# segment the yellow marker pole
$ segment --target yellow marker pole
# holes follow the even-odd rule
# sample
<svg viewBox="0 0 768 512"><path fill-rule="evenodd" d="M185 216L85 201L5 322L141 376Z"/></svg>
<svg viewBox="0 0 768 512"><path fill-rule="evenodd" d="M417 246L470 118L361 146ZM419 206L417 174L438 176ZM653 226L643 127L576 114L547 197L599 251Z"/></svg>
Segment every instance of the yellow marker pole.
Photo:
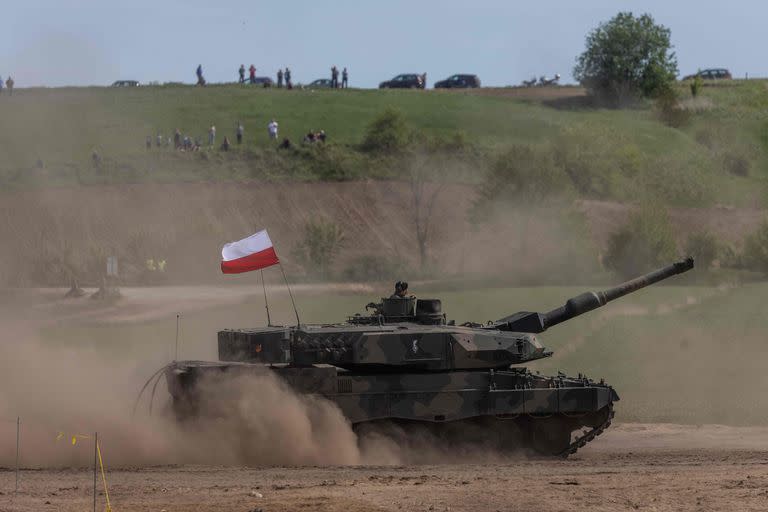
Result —
<svg viewBox="0 0 768 512"><path fill-rule="evenodd" d="M97 442L97 449L98 457L104 488L107 507L106 508L106 512L111 512L111 506L110 501L106 479L102 456L101 454L100 447Z"/></svg>

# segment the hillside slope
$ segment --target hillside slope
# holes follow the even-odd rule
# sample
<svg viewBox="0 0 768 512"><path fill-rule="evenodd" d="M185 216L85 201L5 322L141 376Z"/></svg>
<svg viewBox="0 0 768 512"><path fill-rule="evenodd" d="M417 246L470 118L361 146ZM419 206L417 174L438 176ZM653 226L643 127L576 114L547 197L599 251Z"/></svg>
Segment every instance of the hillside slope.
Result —
<svg viewBox="0 0 768 512"><path fill-rule="evenodd" d="M346 90L267 90L236 86L199 88L176 86L123 89L97 88L23 90L0 101L3 121L0 125L0 187L72 184L286 179L301 180L400 177L399 164L361 153L358 146L369 123L388 107L400 110L408 127L435 152L433 140L444 141L455 150L444 158L463 161L459 181L478 183L497 156L514 143L541 147L555 154L577 194L586 198L629 200L644 192L673 204L692 206L719 204L764 205L766 169L766 124L760 114L768 102L768 89L762 81L734 82L726 87L707 87L696 101L684 100L683 105L693 115L689 123L678 129L663 125L651 107L623 110L592 108L576 88L554 88L531 93L518 89L484 89L468 92ZM274 117L280 124L280 135L298 143L309 130L325 129L332 149L323 152L303 148L289 152L276 152L267 136L266 125ZM166 141L176 129L207 144L207 131L212 124L217 126L216 144L198 153L184 154L165 148L144 149L145 138L161 134ZM245 125L245 144L225 154L217 149L225 135L233 141L237 120ZM91 154L98 152L103 165L94 167ZM682 85L681 96L688 94Z"/></svg>
<svg viewBox="0 0 768 512"><path fill-rule="evenodd" d="M623 225L632 207L612 202L585 201L538 208L530 206L512 208L480 225L468 222L468 211L475 199L475 188L468 185L429 185L429 193L435 192L435 205L429 218L428 263L421 271L414 225L413 190L409 182L371 180L339 183L227 183L149 184L55 188L0 193L0 284L66 285L72 272L85 284L99 282L107 253L119 255L123 275L131 283L143 282L141 274L146 259L165 259L168 266L162 282L190 283L227 281L218 270L220 245L252 233L257 229L268 228L284 262L295 277L314 269L301 266L294 251L303 240L306 222L321 219L339 226L346 240L333 260L332 275L353 280L382 279L396 276L481 277L508 283L585 283L599 270L598 253L604 249L608 236ZM724 240L739 242L761 222L765 212L757 209L670 208L670 218L680 245L696 229L706 229ZM245 276L246 283L259 276Z"/></svg>

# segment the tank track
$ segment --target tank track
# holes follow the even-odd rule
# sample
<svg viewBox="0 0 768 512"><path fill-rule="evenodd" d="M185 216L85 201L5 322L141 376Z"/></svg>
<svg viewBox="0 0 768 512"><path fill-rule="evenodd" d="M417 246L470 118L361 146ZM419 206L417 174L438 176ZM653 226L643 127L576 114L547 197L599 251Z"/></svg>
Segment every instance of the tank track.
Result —
<svg viewBox="0 0 768 512"><path fill-rule="evenodd" d="M610 426L615 415L612 402L606 406L608 409L608 413L604 422L598 426L590 430L575 440L565 449L556 455L565 459L570 455L574 454L578 449L583 447L600 435Z"/></svg>

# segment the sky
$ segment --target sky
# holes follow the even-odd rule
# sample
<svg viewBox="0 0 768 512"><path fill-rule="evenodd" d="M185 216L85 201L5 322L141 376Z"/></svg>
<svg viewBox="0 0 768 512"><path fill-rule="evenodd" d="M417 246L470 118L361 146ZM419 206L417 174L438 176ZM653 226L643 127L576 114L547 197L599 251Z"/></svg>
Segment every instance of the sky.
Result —
<svg viewBox="0 0 768 512"><path fill-rule="evenodd" d="M201 64L208 82L235 81L240 64L257 66L257 75L274 77L278 69L290 66L295 84L330 76L330 66L348 67L351 87L373 87L399 73L427 73L429 85L454 73L476 73L487 86L515 85L532 76L561 74L565 83L573 82L572 69L588 32L620 11L651 14L658 22L670 28L681 75L710 67L728 67L735 77L768 77L768 59L764 59L764 27L768 12L766 0L732 0L728 2L677 0L558 0L521 2L514 0L269 0L41 0L7 1L0 8L0 77L13 76L17 86L107 85L118 79L165 82L174 81L194 83L196 65Z"/></svg>

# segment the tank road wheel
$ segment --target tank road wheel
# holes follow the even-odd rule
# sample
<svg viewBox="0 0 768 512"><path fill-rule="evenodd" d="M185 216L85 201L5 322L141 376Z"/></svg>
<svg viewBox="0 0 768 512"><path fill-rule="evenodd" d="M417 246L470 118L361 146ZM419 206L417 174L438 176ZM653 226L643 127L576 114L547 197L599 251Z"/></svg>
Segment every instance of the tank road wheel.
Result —
<svg viewBox="0 0 768 512"><path fill-rule="evenodd" d="M592 428L596 428L608 422L608 426L610 423L610 421L613 417L613 410L610 405L604 407L598 411L589 414L583 418L582 423L585 426Z"/></svg>
<svg viewBox="0 0 768 512"><path fill-rule="evenodd" d="M560 455L570 446L571 440L571 434L573 430L571 423L564 418L557 416L552 416L547 418L532 418L529 423L530 429L530 439L531 447L539 454L547 456L556 456Z"/></svg>

